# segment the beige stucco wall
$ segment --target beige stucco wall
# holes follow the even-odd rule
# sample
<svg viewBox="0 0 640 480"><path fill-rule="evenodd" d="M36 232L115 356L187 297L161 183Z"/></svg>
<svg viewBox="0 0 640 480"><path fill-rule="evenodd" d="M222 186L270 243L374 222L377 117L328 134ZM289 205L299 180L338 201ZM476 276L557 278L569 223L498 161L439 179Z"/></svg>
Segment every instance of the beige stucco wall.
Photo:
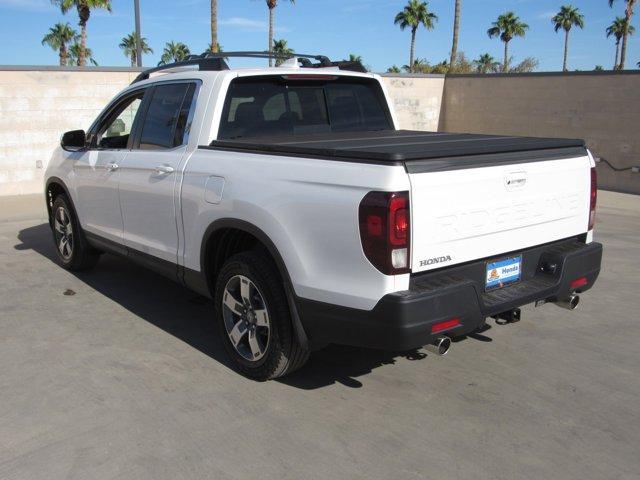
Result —
<svg viewBox="0 0 640 480"><path fill-rule="evenodd" d="M62 132L79 128L87 129L99 112L112 97L135 77L136 73L127 71L94 71L24 70L20 71L0 71L0 195L10 195L36 193L43 191L42 182L43 170Z"/></svg>
<svg viewBox="0 0 640 480"><path fill-rule="evenodd" d="M583 138L596 156L605 158L618 167L627 167L640 164L640 73L619 74L605 73L579 74L545 74L498 76L455 76L447 77L439 129L445 131L576 138ZM603 163L598 166L599 184L604 188L633 193L640 193L640 174L629 172L615 172Z"/></svg>
<svg viewBox="0 0 640 480"><path fill-rule="evenodd" d="M385 85L392 101L401 129L437 131L445 82L445 76L408 76L390 75L383 77Z"/></svg>

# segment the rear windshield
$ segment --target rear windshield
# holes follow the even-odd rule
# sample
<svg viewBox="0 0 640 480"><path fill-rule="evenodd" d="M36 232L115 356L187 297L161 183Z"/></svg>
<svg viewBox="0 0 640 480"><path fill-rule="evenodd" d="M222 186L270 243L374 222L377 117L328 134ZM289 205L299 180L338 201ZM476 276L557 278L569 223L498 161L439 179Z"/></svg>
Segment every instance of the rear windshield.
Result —
<svg viewBox="0 0 640 480"><path fill-rule="evenodd" d="M303 77L272 76L236 79L231 83L224 107L218 139L222 139L335 132L372 131L392 129L389 112L379 84L376 80L344 77L327 77L323 79L311 79Z"/></svg>

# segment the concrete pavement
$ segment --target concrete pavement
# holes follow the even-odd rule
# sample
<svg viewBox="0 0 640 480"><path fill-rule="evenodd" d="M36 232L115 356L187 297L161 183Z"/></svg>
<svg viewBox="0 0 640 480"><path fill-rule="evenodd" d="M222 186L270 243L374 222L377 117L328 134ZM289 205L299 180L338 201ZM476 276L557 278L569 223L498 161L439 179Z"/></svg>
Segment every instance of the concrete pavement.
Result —
<svg viewBox="0 0 640 480"><path fill-rule="evenodd" d="M95 270L77 276L57 267L50 233L35 199L0 200L0 292L0 479L27 479L302 479L637 479L640 474L640 197L601 192L596 239L605 243L604 267L596 287L585 295L577 311L569 312L550 305L524 308L521 323L501 326L489 320L490 330L455 343L447 357L437 358L422 351L399 354L333 346L315 354L305 369L281 381L254 383L230 371L211 319L211 304L176 284L112 256L104 256Z"/></svg>

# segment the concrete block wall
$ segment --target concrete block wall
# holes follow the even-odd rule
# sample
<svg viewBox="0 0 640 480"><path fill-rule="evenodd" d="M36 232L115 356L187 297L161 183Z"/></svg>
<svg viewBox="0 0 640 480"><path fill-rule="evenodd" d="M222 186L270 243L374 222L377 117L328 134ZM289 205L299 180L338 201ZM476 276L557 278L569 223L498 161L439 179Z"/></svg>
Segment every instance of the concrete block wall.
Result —
<svg viewBox="0 0 640 480"><path fill-rule="evenodd" d="M21 67L5 67L0 70L0 196L38 193L43 190L43 171L63 132L74 129L87 129L100 111L113 96L133 79L137 73L128 69L95 69L85 70L53 68L49 69Z"/></svg>
<svg viewBox="0 0 640 480"><path fill-rule="evenodd" d="M392 101L401 129L433 131L438 130L445 80L445 75L384 75L384 82Z"/></svg>

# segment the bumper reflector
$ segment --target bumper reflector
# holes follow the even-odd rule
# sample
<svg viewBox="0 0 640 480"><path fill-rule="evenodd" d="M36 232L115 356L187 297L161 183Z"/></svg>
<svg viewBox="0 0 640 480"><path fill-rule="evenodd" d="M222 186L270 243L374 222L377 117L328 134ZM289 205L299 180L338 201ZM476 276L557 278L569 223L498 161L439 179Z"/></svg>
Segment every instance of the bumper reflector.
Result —
<svg viewBox="0 0 640 480"><path fill-rule="evenodd" d="M433 334L441 332L452 328L460 325L461 323L460 318L454 318L452 319L432 324L431 329L431 333Z"/></svg>
<svg viewBox="0 0 640 480"><path fill-rule="evenodd" d="M570 285L570 290L575 290L586 285L588 281L586 277L581 277L577 279L572 281Z"/></svg>

